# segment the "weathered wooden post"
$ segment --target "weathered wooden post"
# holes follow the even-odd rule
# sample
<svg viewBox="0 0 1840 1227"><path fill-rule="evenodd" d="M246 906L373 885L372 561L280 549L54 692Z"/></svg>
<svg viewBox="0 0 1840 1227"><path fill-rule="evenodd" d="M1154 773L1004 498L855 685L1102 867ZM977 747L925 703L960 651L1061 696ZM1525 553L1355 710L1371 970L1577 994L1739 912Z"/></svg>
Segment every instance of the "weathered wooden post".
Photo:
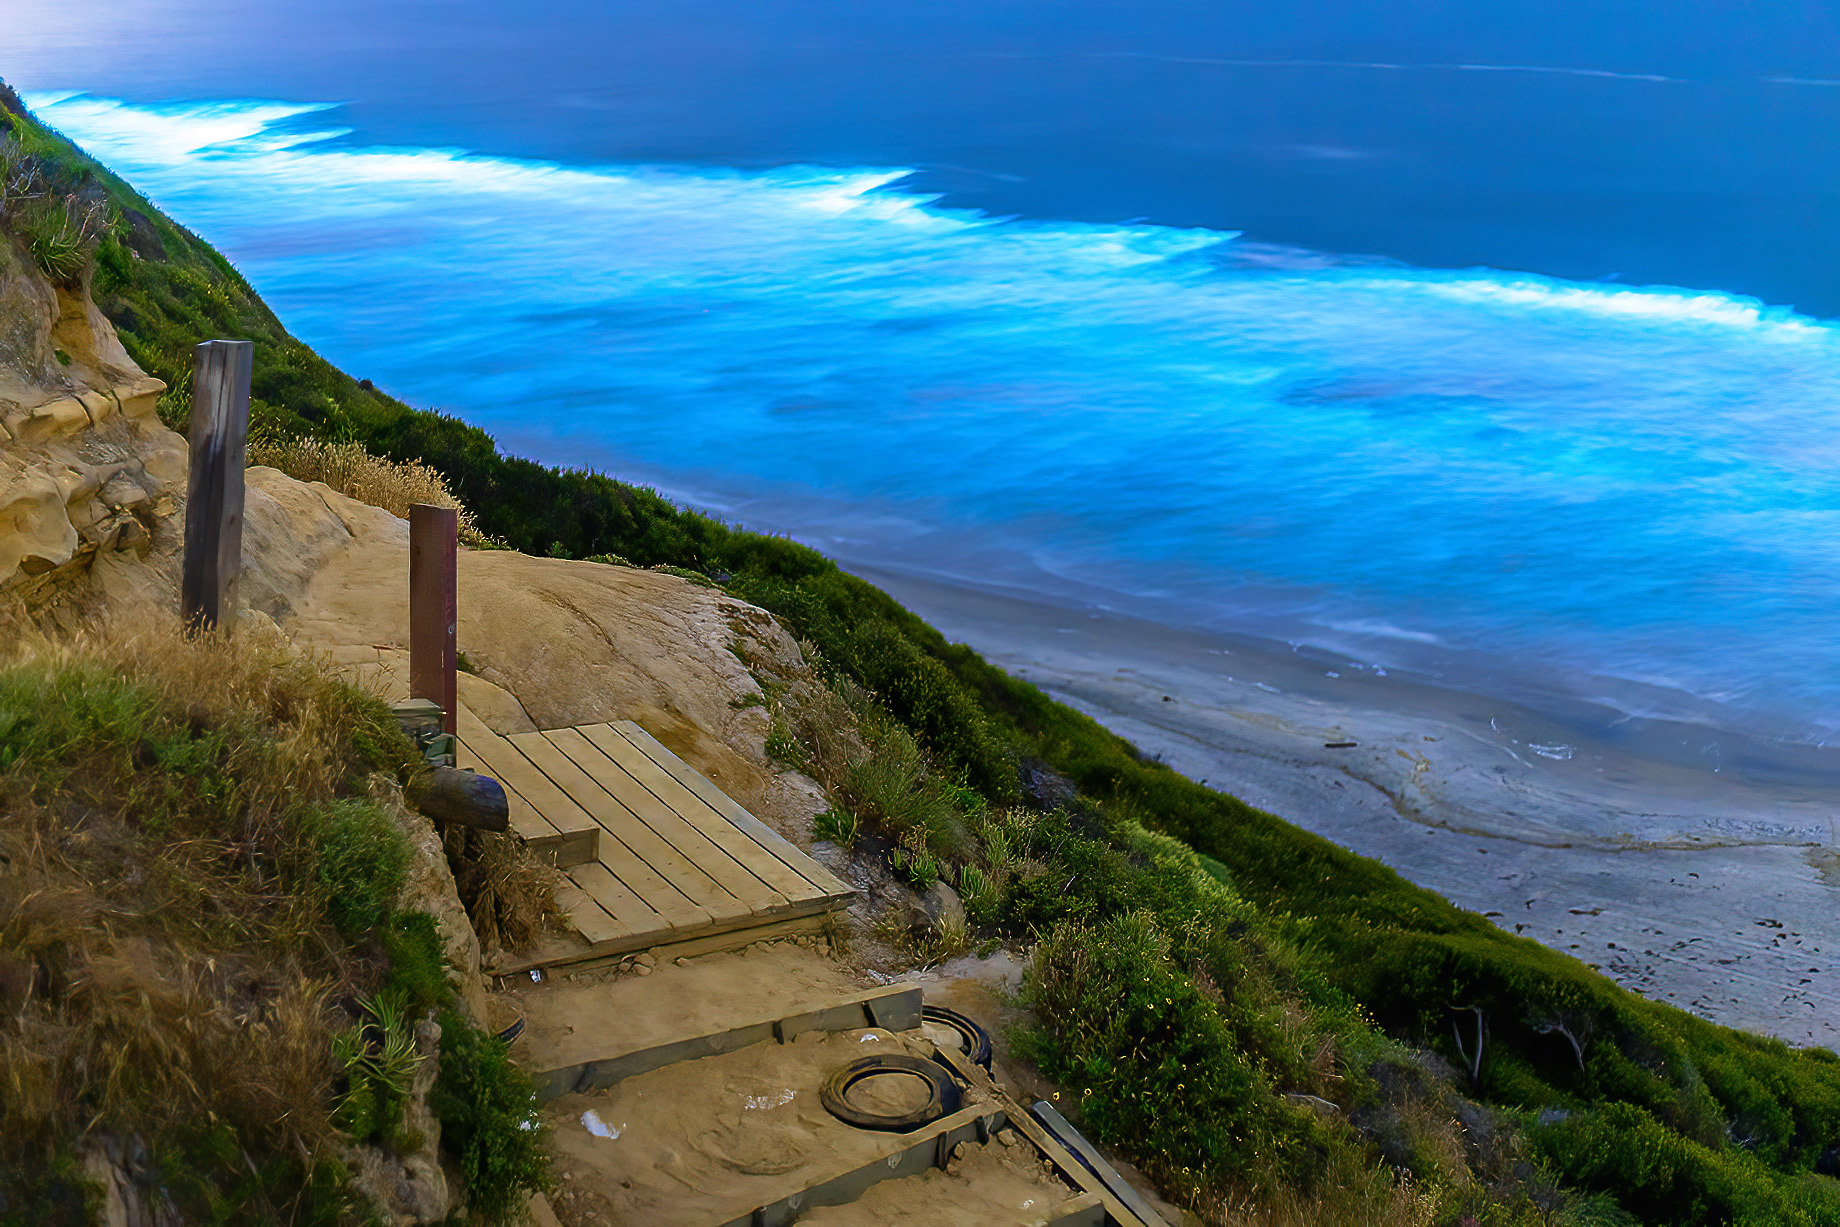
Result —
<svg viewBox="0 0 1840 1227"><path fill-rule="evenodd" d="M456 733L457 683L457 510L418 503L411 508L410 579L410 695L437 703L443 708L445 732Z"/></svg>
<svg viewBox="0 0 1840 1227"><path fill-rule="evenodd" d="M228 630L235 619L237 586L240 571L245 488L244 484L253 342L212 339L195 346L192 411L189 430L190 462L181 587L181 614L189 631Z"/></svg>

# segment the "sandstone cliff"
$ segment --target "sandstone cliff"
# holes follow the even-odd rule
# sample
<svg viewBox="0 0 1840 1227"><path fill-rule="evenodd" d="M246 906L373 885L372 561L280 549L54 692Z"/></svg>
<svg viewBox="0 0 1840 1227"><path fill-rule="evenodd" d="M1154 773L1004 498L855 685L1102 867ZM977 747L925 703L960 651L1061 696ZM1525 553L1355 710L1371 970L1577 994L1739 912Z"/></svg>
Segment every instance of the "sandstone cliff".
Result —
<svg viewBox="0 0 1840 1227"><path fill-rule="evenodd" d="M131 359L85 290L52 286L18 247L0 234L0 591L13 590L41 608L54 601L86 598L114 584L142 585L162 574L133 564L170 559L180 542L178 513L184 498L187 464L186 442L161 424L153 411L165 384L144 374Z"/></svg>

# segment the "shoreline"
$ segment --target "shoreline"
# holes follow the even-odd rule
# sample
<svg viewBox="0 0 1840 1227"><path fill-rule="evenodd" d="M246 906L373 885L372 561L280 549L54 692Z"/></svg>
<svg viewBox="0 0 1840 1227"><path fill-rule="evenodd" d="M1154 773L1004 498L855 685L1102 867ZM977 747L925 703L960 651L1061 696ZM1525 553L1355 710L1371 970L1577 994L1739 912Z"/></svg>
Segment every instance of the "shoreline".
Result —
<svg viewBox="0 0 1840 1227"><path fill-rule="evenodd" d="M1095 719L1180 771L1386 865L1456 903L1598 968L1623 986L1729 1026L1771 1034L1793 1044L1840 1045L1840 838L1818 767L1740 746L1721 771L1640 751L1675 741L1673 726L1583 710L1553 713L1404 676L1375 676L1320 652L1260 638L1178 629L1119 614L852 562L849 569L881 587L948 636Z"/></svg>

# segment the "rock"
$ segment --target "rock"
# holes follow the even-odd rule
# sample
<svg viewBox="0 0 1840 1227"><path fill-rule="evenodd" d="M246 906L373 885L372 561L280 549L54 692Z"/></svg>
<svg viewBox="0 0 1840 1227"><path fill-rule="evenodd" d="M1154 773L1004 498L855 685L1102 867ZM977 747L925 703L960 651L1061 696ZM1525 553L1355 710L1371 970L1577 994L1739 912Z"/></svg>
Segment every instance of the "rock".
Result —
<svg viewBox="0 0 1840 1227"><path fill-rule="evenodd" d="M1070 807L1078 801L1078 789L1071 779L1055 771L1044 762L1030 761L1023 765L1021 776L1025 796L1032 806L1043 810Z"/></svg>
<svg viewBox="0 0 1840 1227"><path fill-rule="evenodd" d="M634 963L633 968L634 975L645 976L652 974L653 968L649 965L641 963Z"/></svg>
<svg viewBox="0 0 1840 1227"><path fill-rule="evenodd" d="M168 563L178 549L177 500L159 496L184 489L186 443L149 413L166 385L138 370L87 293L52 287L12 242L0 237L0 588L38 580L30 589L31 602L42 610L61 600L111 596L95 583L98 556L128 550L138 559L157 549ZM132 582L119 595L140 595L143 584Z"/></svg>
<svg viewBox="0 0 1840 1227"><path fill-rule="evenodd" d="M345 1157L355 1185L393 1227L407 1227L446 1222L456 1202L452 1192L459 1187L449 1179L440 1156L441 1125L427 1105L427 1096L439 1074L440 1025L426 1018L414 1026L415 1047L421 1058L412 1081L403 1121L406 1133L420 1142L415 1149L400 1155L376 1144L347 1148Z"/></svg>
<svg viewBox="0 0 1840 1227"><path fill-rule="evenodd" d="M480 942L459 897L439 833L429 819L404 807L396 784L381 776L372 776L372 795L392 808L410 842L412 853L407 879L399 904L406 909L425 911L433 916L443 942L449 977L470 1017L481 1025L488 1019Z"/></svg>
<svg viewBox="0 0 1840 1227"><path fill-rule="evenodd" d="M637 965L649 968L655 967L656 959L655 955L648 951L635 955L633 960Z"/></svg>
<svg viewBox="0 0 1840 1227"><path fill-rule="evenodd" d="M182 1220L168 1198L155 1185L155 1173L148 1168L146 1150L139 1138L124 1139L112 1133L92 1134L79 1145L78 1157L85 1176L94 1183L100 1194L92 1221L100 1227L176 1227Z"/></svg>
<svg viewBox="0 0 1840 1227"><path fill-rule="evenodd" d="M936 932L948 929L963 930L967 927L966 913L958 893L944 881L936 881L918 896L918 903L926 927Z"/></svg>

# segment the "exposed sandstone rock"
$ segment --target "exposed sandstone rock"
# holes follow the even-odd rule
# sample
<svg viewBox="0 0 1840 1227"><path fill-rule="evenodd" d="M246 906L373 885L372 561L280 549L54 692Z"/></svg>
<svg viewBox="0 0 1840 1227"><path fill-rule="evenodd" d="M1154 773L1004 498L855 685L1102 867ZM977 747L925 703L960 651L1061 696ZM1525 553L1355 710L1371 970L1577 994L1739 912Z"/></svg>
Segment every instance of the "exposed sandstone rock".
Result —
<svg viewBox="0 0 1840 1227"><path fill-rule="evenodd" d="M88 589L99 596L97 558L124 551L168 561L181 543L175 516L184 498L187 469L186 441L160 424L153 411L164 384L138 370L87 293L52 288L12 244L0 239L0 589L30 587L35 605ZM101 575L119 575L119 568L104 567Z"/></svg>
<svg viewBox="0 0 1840 1227"><path fill-rule="evenodd" d="M763 751L770 721L748 661L781 678L808 675L797 645L768 613L718 592L666 574L615 566L526 556L515 552L462 550L458 561L460 646L476 673L459 675L461 700L491 727L507 733L624 719L634 719L750 809L801 843L823 801L817 785L770 762ZM252 607L270 615L301 644L357 671L393 697L407 696L407 522L314 484L299 483L269 468L248 470L243 593Z"/></svg>
<svg viewBox="0 0 1840 1227"><path fill-rule="evenodd" d="M105 1132L91 1135L79 1146L79 1159L85 1175L95 1186L99 1195L92 1220L100 1227L177 1227L182 1219L168 1197L159 1189L157 1177L144 1143L137 1137L124 1138Z"/></svg>
<svg viewBox="0 0 1840 1227"><path fill-rule="evenodd" d="M403 1123L406 1132L421 1142L414 1150L400 1154L378 1145L348 1147L345 1160L355 1185L391 1227L409 1227L448 1222L457 1202L440 1159L441 1124L427 1105L427 1097L439 1074L441 1026L432 1020L424 1020L415 1026L415 1045L421 1058L406 1100Z"/></svg>

